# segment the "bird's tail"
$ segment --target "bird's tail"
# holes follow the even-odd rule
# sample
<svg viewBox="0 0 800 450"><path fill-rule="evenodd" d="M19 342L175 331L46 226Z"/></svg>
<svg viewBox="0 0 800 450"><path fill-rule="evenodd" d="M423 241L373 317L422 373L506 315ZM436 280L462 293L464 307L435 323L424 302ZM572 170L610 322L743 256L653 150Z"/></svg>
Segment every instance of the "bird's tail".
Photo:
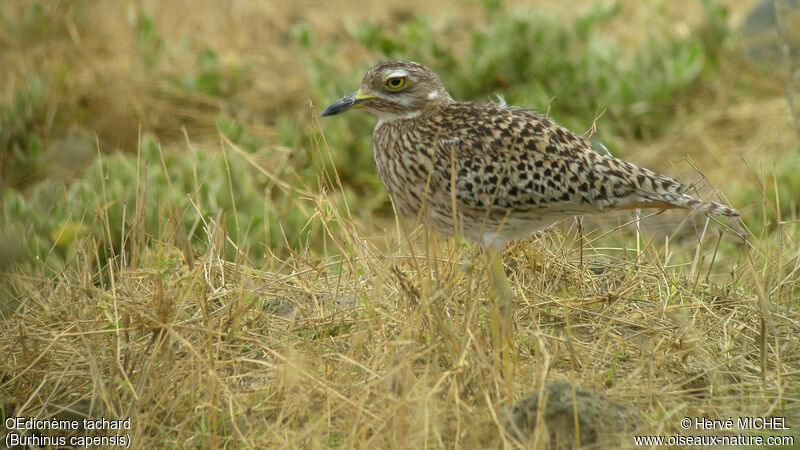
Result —
<svg viewBox="0 0 800 450"><path fill-rule="evenodd" d="M634 191L626 199L622 199L614 206L623 209L648 208L673 209L684 209L700 211L710 214L736 217L740 216L733 208L714 202L705 202L687 194L684 186L676 180L656 173L650 170L624 162L620 163L626 165L631 175L629 181L634 187Z"/></svg>
<svg viewBox="0 0 800 450"><path fill-rule="evenodd" d="M735 210L727 206L713 202L705 202L681 192L669 192L649 193L642 193L634 198L627 200L623 200L614 206L619 209L655 208L662 209L686 209L699 211L715 215L738 217L739 215Z"/></svg>

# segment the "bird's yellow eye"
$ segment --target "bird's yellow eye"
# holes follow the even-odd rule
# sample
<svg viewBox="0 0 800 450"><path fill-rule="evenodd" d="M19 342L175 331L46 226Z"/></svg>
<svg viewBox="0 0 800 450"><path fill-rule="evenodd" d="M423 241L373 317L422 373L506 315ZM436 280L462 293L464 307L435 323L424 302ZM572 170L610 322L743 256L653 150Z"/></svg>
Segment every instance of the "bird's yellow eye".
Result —
<svg viewBox="0 0 800 450"><path fill-rule="evenodd" d="M408 78L405 76L399 76L395 77L390 77L384 81L384 85L388 90L393 91L397 91L402 89L406 86L408 82Z"/></svg>

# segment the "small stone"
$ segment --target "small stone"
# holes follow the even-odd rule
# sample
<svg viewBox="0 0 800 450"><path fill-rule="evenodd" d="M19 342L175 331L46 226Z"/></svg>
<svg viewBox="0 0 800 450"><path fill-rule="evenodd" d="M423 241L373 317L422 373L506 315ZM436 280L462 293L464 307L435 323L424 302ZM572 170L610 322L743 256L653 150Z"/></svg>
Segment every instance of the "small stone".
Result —
<svg viewBox="0 0 800 450"><path fill-rule="evenodd" d="M540 407L544 416L540 422L547 428L543 444L548 448L571 448L576 445L575 417L574 408L577 404L577 415L581 447L607 441L616 434L634 431L642 425L642 420L637 410L631 406L611 400L602 394L578 385L575 386L575 397L574 402L572 385L565 379L546 384L543 391L545 404ZM540 411L539 393L536 392L520 400L505 412L505 425L508 432L524 444L533 442Z"/></svg>
<svg viewBox="0 0 800 450"><path fill-rule="evenodd" d="M298 309L297 304L291 300L284 297L274 297L276 298L269 299L264 306L264 312L286 319L299 319L304 317Z"/></svg>

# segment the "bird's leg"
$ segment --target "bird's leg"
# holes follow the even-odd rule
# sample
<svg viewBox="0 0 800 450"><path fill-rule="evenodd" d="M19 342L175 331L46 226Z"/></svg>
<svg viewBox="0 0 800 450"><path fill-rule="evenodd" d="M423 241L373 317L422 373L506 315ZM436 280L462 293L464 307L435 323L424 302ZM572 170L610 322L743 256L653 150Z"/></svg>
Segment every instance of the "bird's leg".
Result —
<svg viewBox="0 0 800 450"><path fill-rule="evenodd" d="M503 267L501 251L494 246L486 246L487 266L490 285L490 293L492 298L491 321L491 335L496 369L501 371L506 387L510 390L513 381L512 342L512 304L513 296L510 284Z"/></svg>

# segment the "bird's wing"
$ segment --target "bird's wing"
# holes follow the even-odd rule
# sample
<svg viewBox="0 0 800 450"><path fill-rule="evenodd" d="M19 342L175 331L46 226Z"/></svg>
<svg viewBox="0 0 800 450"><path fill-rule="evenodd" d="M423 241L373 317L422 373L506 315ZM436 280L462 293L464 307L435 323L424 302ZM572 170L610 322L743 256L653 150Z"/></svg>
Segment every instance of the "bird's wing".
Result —
<svg viewBox="0 0 800 450"><path fill-rule="evenodd" d="M544 117L524 110L498 107L481 107L474 110L470 120L462 120L440 127L448 132L435 139L436 151L433 181L441 183L437 191L450 196L453 190L459 207L482 210L517 210L521 212L542 208L586 211L603 209L604 183L600 183L602 175L589 170L584 152L592 152L587 141ZM619 182L620 190L626 185ZM598 184L595 189L590 188L594 183ZM455 176L449 176L454 168Z"/></svg>
<svg viewBox="0 0 800 450"><path fill-rule="evenodd" d="M718 214L735 215L734 211L724 206L703 202L685 194L681 184L672 179L610 156L593 151L588 141L545 117L526 110L496 106L477 107L465 103L464 108L473 107L469 113L447 115L456 119L440 127L445 133L430 137L435 146L432 183L440 183L434 191L450 197L455 189L456 207L490 212L494 211L524 213L546 209L552 213L577 214L619 209L648 208L695 208Z"/></svg>

